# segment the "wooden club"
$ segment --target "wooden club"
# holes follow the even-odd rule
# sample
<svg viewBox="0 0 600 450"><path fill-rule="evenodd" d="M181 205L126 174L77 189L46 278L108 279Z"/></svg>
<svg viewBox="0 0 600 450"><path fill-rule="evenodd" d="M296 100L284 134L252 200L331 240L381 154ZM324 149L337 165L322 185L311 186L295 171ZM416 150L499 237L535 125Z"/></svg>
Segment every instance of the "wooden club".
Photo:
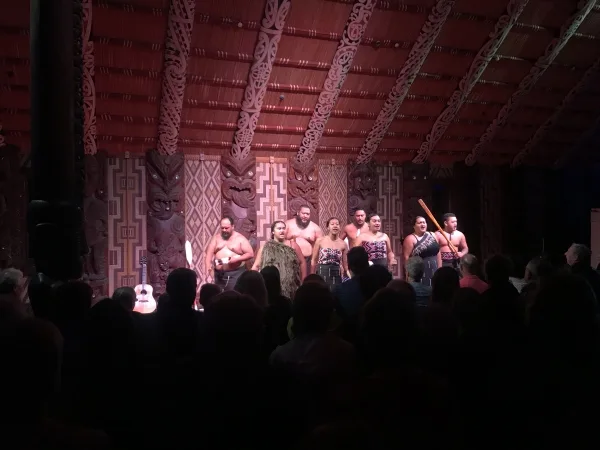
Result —
<svg viewBox="0 0 600 450"><path fill-rule="evenodd" d="M419 198L418 203L422 207L426 214L429 218L434 224L437 228L440 233L445 239L450 249L453 253L457 255L458 251L454 245L451 242L429 209L423 200Z"/></svg>

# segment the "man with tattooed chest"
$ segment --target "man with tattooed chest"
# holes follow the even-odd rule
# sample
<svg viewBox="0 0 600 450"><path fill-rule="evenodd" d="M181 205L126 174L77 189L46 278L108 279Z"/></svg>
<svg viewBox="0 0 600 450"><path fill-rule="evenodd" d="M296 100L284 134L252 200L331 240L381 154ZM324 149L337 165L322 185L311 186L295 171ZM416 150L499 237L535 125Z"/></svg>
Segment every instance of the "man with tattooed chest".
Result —
<svg viewBox="0 0 600 450"><path fill-rule="evenodd" d="M307 266L307 273L311 273L311 266L310 268L314 244L317 239L323 236L323 233L320 227L315 223L310 220L311 216L311 208L307 205L302 205L299 209L295 218L290 219L285 223L286 227L286 239L295 240L301 250Z"/></svg>
<svg viewBox="0 0 600 450"><path fill-rule="evenodd" d="M245 263L254 257L254 252L249 242L242 234L235 231L233 218L225 217L220 221L220 232L211 239L206 252L205 267L208 274L213 276L214 282L224 290L232 290L239 276L246 270Z"/></svg>

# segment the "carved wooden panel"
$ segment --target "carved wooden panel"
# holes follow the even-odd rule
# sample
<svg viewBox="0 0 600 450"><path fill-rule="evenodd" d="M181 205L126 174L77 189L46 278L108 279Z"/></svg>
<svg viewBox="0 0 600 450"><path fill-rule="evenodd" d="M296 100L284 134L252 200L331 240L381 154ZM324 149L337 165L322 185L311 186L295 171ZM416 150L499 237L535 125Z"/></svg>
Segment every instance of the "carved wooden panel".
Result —
<svg viewBox="0 0 600 450"><path fill-rule="evenodd" d="M84 159L85 171L85 181L83 205L84 217L84 229L88 250L84 260L84 279L93 287L95 298L109 295L108 287L108 214L107 169L107 157L105 152L98 152L94 154L86 154Z"/></svg>
<svg viewBox="0 0 600 450"><path fill-rule="evenodd" d="M228 216L234 218L236 231L241 233L248 238L253 247L257 246L256 229L257 220L255 200L256 196L256 159L251 155L245 159L239 160L230 155L226 155L221 158L221 180L222 204L221 208L223 216Z"/></svg>
<svg viewBox="0 0 600 450"><path fill-rule="evenodd" d="M212 278L206 273L204 263L206 255L205 251L213 235L217 232L221 216L221 195L220 156L196 155L185 155L185 238L190 242L192 249L192 267L199 275L198 290L202 284L214 282Z"/></svg>
<svg viewBox="0 0 600 450"><path fill-rule="evenodd" d="M378 176L376 166L373 162L357 165L354 160L348 160L347 192L348 208L348 216L353 215L355 210L360 209L364 210L368 214L376 211L378 199Z"/></svg>
<svg viewBox="0 0 600 450"><path fill-rule="evenodd" d="M140 282L141 267L139 263L142 256L146 256L147 240L146 169L144 158L127 159L119 156L119 158L109 158L107 166L108 214L108 265L109 295L118 287L127 286L133 287Z"/></svg>
<svg viewBox="0 0 600 450"><path fill-rule="evenodd" d="M287 166L288 160L284 158L257 158L256 170L257 174L256 179L256 197L257 219L257 239L259 244L268 240L271 238L271 224L276 220L287 220Z"/></svg>
<svg viewBox="0 0 600 450"><path fill-rule="evenodd" d="M300 162L295 157L289 158L288 175L288 206L287 210L289 219L294 217L297 213L301 206L306 205L311 208L311 217L315 218L318 217L318 204L319 194L318 171L316 157L306 162Z"/></svg>
<svg viewBox="0 0 600 450"><path fill-rule="evenodd" d="M394 277L399 277L403 274L401 261L403 229L403 171L402 167L398 165L387 164L377 166L379 196L377 206L377 211L382 221L382 231L388 235L392 245L392 249L397 257L398 265L390 268Z"/></svg>
<svg viewBox="0 0 600 450"><path fill-rule="evenodd" d="M319 210L318 223L324 232L326 232L326 223L329 218L336 217L339 219L341 227L348 223L347 194L347 165L339 161L328 159L321 159L318 164L319 176Z"/></svg>
<svg viewBox="0 0 600 450"><path fill-rule="evenodd" d="M148 247L148 277L156 292L164 293L167 276L172 270L186 265L184 249L185 243L184 198L184 158L183 153L176 153L169 155L162 155L156 150L151 150L146 153L146 164L148 219L147 237Z"/></svg>

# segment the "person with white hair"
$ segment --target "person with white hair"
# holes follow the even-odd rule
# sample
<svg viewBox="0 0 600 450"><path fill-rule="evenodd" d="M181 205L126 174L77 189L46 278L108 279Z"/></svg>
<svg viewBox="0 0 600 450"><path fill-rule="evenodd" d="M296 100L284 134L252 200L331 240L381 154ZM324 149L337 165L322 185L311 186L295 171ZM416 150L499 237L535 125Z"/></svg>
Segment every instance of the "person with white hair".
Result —
<svg viewBox="0 0 600 450"><path fill-rule="evenodd" d="M584 278L591 286L596 296L596 300L600 300L600 274L591 267L591 252L589 248L583 244L573 243L569 248L565 254L567 263L571 268L571 272Z"/></svg>
<svg viewBox="0 0 600 450"><path fill-rule="evenodd" d="M26 293L25 284L25 278L22 271L15 268L8 268L0 272L0 295L5 294L13 294L17 296L19 300L23 301Z"/></svg>

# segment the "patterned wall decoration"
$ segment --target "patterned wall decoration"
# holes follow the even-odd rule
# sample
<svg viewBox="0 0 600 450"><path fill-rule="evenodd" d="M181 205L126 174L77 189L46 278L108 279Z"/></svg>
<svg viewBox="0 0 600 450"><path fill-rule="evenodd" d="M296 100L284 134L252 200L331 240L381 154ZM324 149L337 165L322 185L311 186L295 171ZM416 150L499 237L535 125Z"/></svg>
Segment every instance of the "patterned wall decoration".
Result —
<svg viewBox="0 0 600 450"><path fill-rule="evenodd" d="M192 247L192 267L199 275L198 290L202 284L213 282L212 278L206 273L204 263L206 255L205 251L212 236L217 232L221 216L220 157L216 155L185 155L185 162L185 234L186 240L190 242Z"/></svg>
<svg viewBox="0 0 600 450"><path fill-rule="evenodd" d="M144 158L109 158L107 170L108 203L109 269L109 293L122 286L136 286L140 281L140 258L146 255L147 240L146 235L147 228L146 205L146 171Z"/></svg>
<svg viewBox="0 0 600 450"><path fill-rule="evenodd" d="M257 220L257 238L260 244L271 238L271 233L270 228L273 221L278 220L287 220L287 168L288 160L285 158L278 158L270 157L268 158L256 157L256 198Z"/></svg>
<svg viewBox="0 0 600 450"><path fill-rule="evenodd" d="M503 217L503 180L501 168L493 166L480 166L480 202L481 206L480 213L481 255L483 261L492 255L502 253L503 249L503 236L502 229L504 224Z"/></svg>
<svg viewBox="0 0 600 450"><path fill-rule="evenodd" d="M318 198L319 208L318 221L318 225L325 231L327 220L332 217L337 217L340 221L342 227L346 225L349 219L347 207L347 164L343 161L337 161L334 159L320 159L318 163L319 196Z"/></svg>
<svg viewBox="0 0 600 450"><path fill-rule="evenodd" d="M391 241L392 247L399 265L394 267L392 272L394 277L401 277L403 273L402 265L403 215L403 171L401 166L390 164L377 166L378 184L379 195L377 205L377 210L381 218L383 227L382 231L388 235Z"/></svg>

